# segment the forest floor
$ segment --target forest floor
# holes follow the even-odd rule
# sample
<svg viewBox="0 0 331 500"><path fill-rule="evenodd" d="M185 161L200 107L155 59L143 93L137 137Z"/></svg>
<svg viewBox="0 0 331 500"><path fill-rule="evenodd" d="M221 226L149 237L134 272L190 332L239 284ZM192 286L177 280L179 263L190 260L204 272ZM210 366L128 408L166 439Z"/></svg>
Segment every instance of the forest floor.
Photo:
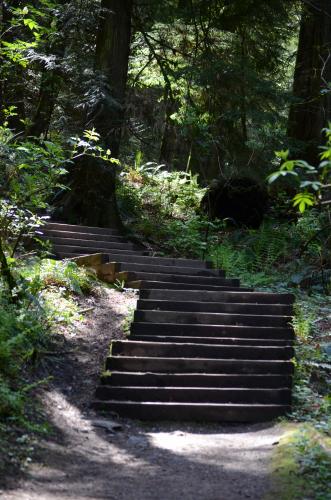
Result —
<svg viewBox="0 0 331 500"><path fill-rule="evenodd" d="M270 494L272 488L271 467L273 452L285 430L282 425L273 423L246 425L209 425L181 423L146 423L124 419L114 421L116 429L100 427L102 418L94 413L89 407L111 339L123 338L123 324L128 321L128 312L134 307L136 298L134 292L121 293L110 289L104 289L95 296L84 300L85 308L93 308L73 332L64 332L58 357L52 356L43 370L51 372L54 378L47 388L40 390L39 395L45 416L51 424L51 430L42 440L36 439L28 464L21 476L11 478L0 492L0 498L6 500L81 500L85 499L136 500L197 500L230 500L276 498L278 493Z"/></svg>

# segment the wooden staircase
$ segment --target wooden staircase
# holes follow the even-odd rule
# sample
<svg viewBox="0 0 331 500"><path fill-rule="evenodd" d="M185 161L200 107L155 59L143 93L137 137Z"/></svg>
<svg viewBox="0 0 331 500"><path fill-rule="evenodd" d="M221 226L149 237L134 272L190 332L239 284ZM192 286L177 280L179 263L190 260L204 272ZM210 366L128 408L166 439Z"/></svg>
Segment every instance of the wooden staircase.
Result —
<svg viewBox="0 0 331 500"><path fill-rule="evenodd" d="M106 361L107 374L102 377L93 405L97 409L129 417L147 420L184 420L229 422L264 421L286 414L291 408L292 364L294 336L291 324L293 296L288 294L262 293L240 286L239 280L226 278L223 271L212 269L210 263L197 260L153 257L144 249L128 241L115 230L51 223L45 227L44 236L53 242L54 251L59 258L77 258L83 264L89 261L83 255L100 254L97 268L106 280L125 280L126 286L139 289L139 298L128 340L112 342L111 354Z"/></svg>

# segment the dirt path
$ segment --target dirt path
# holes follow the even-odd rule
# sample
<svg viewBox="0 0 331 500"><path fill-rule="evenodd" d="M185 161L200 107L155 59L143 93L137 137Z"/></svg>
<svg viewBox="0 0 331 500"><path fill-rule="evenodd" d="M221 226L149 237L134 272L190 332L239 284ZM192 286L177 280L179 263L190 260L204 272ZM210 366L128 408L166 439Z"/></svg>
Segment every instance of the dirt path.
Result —
<svg viewBox="0 0 331 500"><path fill-rule="evenodd" d="M26 476L18 485L12 482L11 490L1 491L0 498L6 500L79 500L84 499L139 500L219 500L262 499L271 487L269 470L272 451L282 432L281 427L271 424L244 426L199 425L176 423L147 424L124 420L120 421L122 428L112 433L95 425L96 415L88 408L110 338L121 337L121 325L127 314L127 310L135 304L135 294L119 294L113 291L109 291L85 304L95 307L93 313L77 331L66 339L66 354L55 362L53 369L55 377L53 386L42 395L48 416L56 431L39 445L37 454L28 469Z"/></svg>

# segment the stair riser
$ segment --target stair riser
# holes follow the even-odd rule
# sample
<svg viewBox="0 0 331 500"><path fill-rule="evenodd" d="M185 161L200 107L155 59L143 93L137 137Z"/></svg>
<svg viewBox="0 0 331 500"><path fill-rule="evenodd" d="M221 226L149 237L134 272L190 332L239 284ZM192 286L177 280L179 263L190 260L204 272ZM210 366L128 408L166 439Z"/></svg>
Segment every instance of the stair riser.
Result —
<svg viewBox="0 0 331 500"><path fill-rule="evenodd" d="M121 416L136 419L150 421L160 420L216 422L262 422L276 418L284 415L290 411L290 406L281 406L273 405L262 407L251 407L243 405L226 405L222 406L212 405L206 405L204 406L188 404L184 405L174 404L170 406L163 404L134 403L106 402L94 402L93 407L98 410L113 412Z"/></svg>
<svg viewBox="0 0 331 500"><path fill-rule="evenodd" d="M116 235L121 233L116 229L101 228L95 227L75 225L61 223L51 222L42 227L43 232L44 231L52 230L69 232L70 233L85 233L103 235Z"/></svg>
<svg viewBox="0 0 331 500"><path fill-rule="evenodd" d="M80 240L99 243L102 242L121 242L125 243L127 240L123 236L115 235L105 235L84 233L72 232L59 231L51 230L42 230L43 234L43 238L50 239L60 244L61 241L65 242L68 241L70 245L77 240L82 241Z"/></svg>
<svg viewBox="0 0 331 500"><path fill-rule="evenodd" d="M170 358L152 358L116 357L107 358L106 366L108 370L125 371L141 371L148 372L152 371L170 373L214 373L259 374L263 373L270 374L280 374L291 375L293 372L293 365L291 362L281 361L231 360L197 359L193 358L187 359L178 358L174 359Z"/></svg>
<svg viewBox="0 0 331 500"><path fill-rule="evenodd" d="M183 275L179 276L170 274L162 273L158 274L153 272L154 273L142 272L130 272L128 281L146 280L166 282L172 283L182 283L202 285L217 286L224 286L239 287L240 281L237 279L232 279L209 277L191 276Z"/></svg>
<svg viewBox="0 0 331 500"><path fill-rule="evenodd" d="M262 293L252 291L244 292L241 290L234 290L233 292L213 291L206 291L202 292L191 290L193 291L169 290L156 289L142 289L140 293L140 299L161 300L168 300L178 302L183 301L200 302L237 303L268 304L277 304L292 305L294 298L292 294L284 294Z"/></svg>
<svg viewBox="0 0 331 500"><path fill-rule="evenodd" d="M218 270L213 270L194 268L190 268L185 266L181 267L168 266L164 266L149 264L142 264L124 263L123 264L121 260L118 266L118 272L125 272L127 271L132 272L139 272L154 273L157 275L165 273L168 277L168 273L179 276L183 276L208 277L221 277L225 275L224 271Z"/></svg>
<svg viewBox="0 0 331 500"><path fill-rule="evenodd" d="M91 254L100 253L107 254L111 255L112 249L108 248L100 247L93 247L74 245L53 245L53 250L60 254L63 253L72 253ZM143 252L139 250L135 250L132 244L127 245L117 244L114 243L114 250L118 251L118 246L124 247L120 250L126 253L133 254L138 253L142 254ZM115 247L116 244L116 249Z"/></svg>
<svg viewBox="0 0 331 500"><path fill-rule="evenodd" d="M138 300L137 308L141 310L154 310L169 311L192 312L206 312L217 313L240 314L247 314L285 316L291 316L293 313L293 309L291 306L246 304L207 302L183 302L155 300L143 300Z"/></svg>
<svg viewBox="0 0 331 500"><path fill-rule="evenodd" d="M183 336L179 337L173 336L142 335L131 335L126 338L132 341L163 342L190 343L217 345L223 345L260 346L283 347L292 346L294 342L289 340L281 341L282 340L259 339L243 339L203 337L187 337Z"/></svg>
<svg viewBox="0 0 331 500"><path fill-rule="evenodd" d="M134 316L134 321L139 322L165 323L188 324L215 325L229 325L252 326L288 327L292 318L287 317L271 316L237 315L198 313L199 314L182 312L160 311L144 311L136 310Z"/></svg>
<svg viewBox="0 0 331 500"><path fill-rule="evenodd" d="M79 248L97 249L101 248L107 250L117 249L121 250L138 248L133 244L124 240L125 241L109 241L111 242L104 241L82 240L77 239L61 238L52 238L53 245L56 246L68 245L69 246L75 246Z"/></svg>
<svg viewBox="0 0 331 500"><path fill-rule="evenodd" d="M142 373L113 372L110 376L104 376L101 381L104 385L119 386L143 386L166 387L189 387L244 388L292 388L292 377L284 375L244 375L214 374L210 375L206 374L186 374Z"/></svg>
<svg viewBox="0 0 331 500"><path fill-rule="evenodd" d="M294 340L294 334L292 329L275 328L265 327L243 327L237 326L197 325L164 324L152 323L133 323L131 326L131 332L133 335L138 334L149 335L147 334L156 335L154 334L170 336L196 336L201 337L205 336L210 337L220 337L268 339L283 340Z"/></svg>
<svg viewBox="0 0 331 500"><path fill-rule="evenodd" d="M247 404L252 403L279 404L291 405L291 392L287 389L274 390L234 389L187 388L187 389L178 388L132 387L119 387L99 386L96 392L96 399L101 400L116 400L165 402L204 403L239 403Z"/></svg>
<svg viewBox="0 0 331 500"><path fill-rule="evenodd" d="M215 286L194 284L182 283L180 277L178 277L178 283L173 282L155 281L148 281L144 280L132 279L128 280L128 284L131 288L142 289L156 289L160 290L164 289L169 291L174 290L192 290L215 291L238 291L239 287L235 286ZM249 291L249 288L240 287L241 291Z"/></svg>
<svg viewBox="0 0 331 500"><path fill-rule="evenodd" d="M112 354L118 356L152 357L171 358L177 357L188 358L228 359L261 360L290 360L294 355L294 350L290 347L261 347L239 346L213 346L184 344L184 345L179 344L157 343L154 344L146 342L121 342L113 342L112 347Z"/></svg>
<svg viewBox="0 0 331 500"><path fill-rule="evenodd" d="M210 269L210 263L202 261L187 259L182 259L168 258L148 256L136 256L138 255L130 256L123 256L123 251L118 253L112 253L112 257L113 261L118 262L126 262L134 264L149 264L157 266L183 267L193 268L197 270L206 270Z"/></svg>

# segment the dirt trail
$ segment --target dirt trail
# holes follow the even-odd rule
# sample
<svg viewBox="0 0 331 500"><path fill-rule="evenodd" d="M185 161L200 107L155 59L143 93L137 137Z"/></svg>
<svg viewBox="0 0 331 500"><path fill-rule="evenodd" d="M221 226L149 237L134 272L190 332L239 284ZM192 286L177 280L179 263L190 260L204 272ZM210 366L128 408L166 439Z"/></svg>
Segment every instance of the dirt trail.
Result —
<svg viewBox="0 0 331 500"><path fill-rule="evenodd" d="M237 500L250 498L256 500L263 499L270 489L270 463L272 452L282 433L282 428L274 424L245 425L233 426L168 423L147 424L121 419L122 429L112 433L92 424L96 416L88 407L109 341L122 335L121 325L129 307L134 306L135 294L119 294L111 289L98 298L90 299L87 306L93 305L94 311L73 336L69 336L66 341L66 354L53 368L55 378L53 386L42 395L48 416L57 431L41 443L37 454L20 484L12 484L12 489L0 492L0 498L6 500L82 500L86 499L135 500Z"/></svg>

